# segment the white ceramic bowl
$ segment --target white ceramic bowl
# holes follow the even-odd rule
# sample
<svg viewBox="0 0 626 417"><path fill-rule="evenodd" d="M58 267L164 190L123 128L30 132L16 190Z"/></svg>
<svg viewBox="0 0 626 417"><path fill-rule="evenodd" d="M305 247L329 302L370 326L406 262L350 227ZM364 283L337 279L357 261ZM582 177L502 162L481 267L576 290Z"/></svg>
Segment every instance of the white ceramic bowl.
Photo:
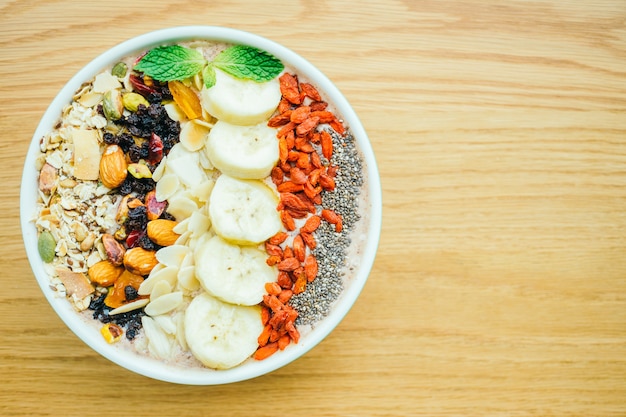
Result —
<svg viewBox="0 0 626 417"><path fill-rule="evenodd" d="M224 384L253 378L270 372L282 367L303 355L323 340L340 322L352 307L365 284L373 264L380 236L382 211L380 178L371 145L361 123L349 103L333 83L310 63L292 51L276 43L253 34L228 28L204 26L187 26L170 28L144 34L117 45L96 58L78 72L61 90L45 112L34 134L26 157L21 187L20 212L24 243L30 264L39 285L53 309L71 330L85 343L100 354L120 366L137 373L154 379L183 384L198 385ZM329 316L317 324L311 332L301 337L300 341L262 361L248 361L237 367L228 370L218 371L197 368L187 369L165 364L154 359L136 354L127 349L120 349L114 344L109 344L103 339L96 326L89 326L80 318L66 299L55 296L49 285L49 279L37 250L37 232L32 220L37 202L37 181L38 173L35 168L35 159L38 153L38 143L41 137L51 130L60 116L62 108L72 100L72 96L82 83L90 79L104 68L124 57L161 44L179 42L194 39L200 39L250 45L269 52L302 74L327 95L355 136L359 148L364 158L370 207L367 220L368 239L355 275L346 286Z"/></svg>

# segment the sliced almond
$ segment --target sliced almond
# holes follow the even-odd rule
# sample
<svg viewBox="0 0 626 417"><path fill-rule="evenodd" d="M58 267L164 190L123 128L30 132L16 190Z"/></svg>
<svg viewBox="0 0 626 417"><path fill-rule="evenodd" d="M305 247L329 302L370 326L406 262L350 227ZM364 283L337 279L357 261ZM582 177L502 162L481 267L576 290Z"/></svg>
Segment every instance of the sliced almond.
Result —
<svg viewBox="0 0 626 417"><path fill-rule="evenodd" d="M180 133L180 142L187 150L192 151L197 151L203 147L205 142L205 139L209 132L209 128L204 125L196 123L194 119L184 125Z"/></svg>
<svg viewBox="0 0 626 417"><path fill-rule="evenodd" d="M178 268L173 266L169 267L166 267L160 264L159 265L160 268L155 273L151 273L147 279L143 281L138 290L139 295L147 295L151 294L156 284L161 281L165 281L172 287L176 284L178 271Z"/></svg>
<svg viewBox="0 0 626 417"><path fill-rule="evenodd" d="M145 308L145 312L150 316L155 316L167 313L175 309L182 304L183 300L183 296L182 292L178 291L167 294L161 296L155 300L150 302Z"/></svg>
<svg viewBox="0 0 626 417"><path fill-rule="evenodd" d="M158 181L155 188L156 192L156 197L158 201L164 201L168 199L176 193L180 186L180 182L179 177L175 174L164 174Z"/></svg>
<svg viewBox="0 0 626 417"><path fill-rule="evenodd" d="M167 212L174 216L178 222L191 216L192 213L198 210L198 206L195 201L190 198L183 195L178 195L173 197L168 200L168 205Z"/></svg>
<svg viewBox="0 0 626 417"><path fill-rule="evenodd" d="M161 280L155 284L153 289L151 293L150 294L150 301L152 302L164 295L168 294L172 292L172 287L167 281L163 280Z"/></svg>
<svg viewBox="0 0 626 417"><path fill-rule="evenodd" d="M195 266L191 265L193 266L188 266L180 268L178 272L178 282L181 287L186 290L190 292L194 292L200 288L200 283L195 275Z"/></svg>
<svg viewBox="0 0 626 417"><path fill-rule="evenodd" d="M174 245L162 248L156 253L156 257L159 262L167 266L179 268L185 258L186 255L191 252L187 246L181 245Z"/></svg>
<svg viewBox="0 0 626 417"><path fill-rule="evenodd" d="M129 303L124 304L121 306L109 311L109 315L114 315L128 312L136 310L142 308L147 305L151 301L147 298L142 298L136 300Z"/></svg>

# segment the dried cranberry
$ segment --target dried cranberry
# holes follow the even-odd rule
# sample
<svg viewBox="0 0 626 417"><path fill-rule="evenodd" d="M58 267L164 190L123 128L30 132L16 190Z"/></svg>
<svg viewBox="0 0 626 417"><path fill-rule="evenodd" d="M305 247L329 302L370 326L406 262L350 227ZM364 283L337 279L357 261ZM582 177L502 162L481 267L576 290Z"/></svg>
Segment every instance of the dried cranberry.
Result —
<svg viewBox="0 0 626 417"><path fill-rule="evenodd" d="M161 139L158 135L153 132L151 135L148 146L149 150L148 159L147 159L149 163L154 165L158 164L161 160L163 155L163 143Z"/></svg>
<svg viewBox="0 0 626 417"><path fill-rule="evenodd" d="M126 244L128 248L132 248L138 245L139 238L140 238L143 233L142 231L138 230L132 230L128 235L126 239Z"/></svg>

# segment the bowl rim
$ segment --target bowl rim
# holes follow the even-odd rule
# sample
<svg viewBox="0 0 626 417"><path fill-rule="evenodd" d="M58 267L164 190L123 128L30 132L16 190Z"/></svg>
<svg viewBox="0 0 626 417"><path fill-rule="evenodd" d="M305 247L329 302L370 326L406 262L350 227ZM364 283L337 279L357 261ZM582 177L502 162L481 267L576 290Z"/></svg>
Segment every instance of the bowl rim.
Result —
<svg viewBox="0 0 626 417"><path fill-rule="evenodd" d="M361 122L343 94L319 69L292 50L269 39L243 30L217 26L195 26L170 27L141 34L118 44L100 54L81 69L62 87L44 113L33 135L24 163L20 193L20 221L26 253L34 275L44 295L53 309L70 330L92 349L110 361L139 375L167 382L190 385L215 385L231 383L255 378L283 367L305 354L328 336L342 321L354 304L369 278L379 244L382 225L382 193L379 172L371 144ZM33 220L37 197L36 188L37 174L35 160L39 147L39 139L51 130L60 116L62 108L71 101L73 95L80 85L117 60L129 55L163 44L181 42L191 40L204 40L220 42L246 44L269 52L316 84L329 98L349 127L357 142L367 169L367 187L369 210L367 237L358 271L345 288L328 316L316 324L312 330L295 345L290 345L283 351L264 360L245 363L231 369L218 371L201 368L186 369L137 354L124 348L130 354L118 354L123 348L106 343L95 326L88 326L65 298L55 296L50 288L50 281L37 250L37 233Z"/></svg>

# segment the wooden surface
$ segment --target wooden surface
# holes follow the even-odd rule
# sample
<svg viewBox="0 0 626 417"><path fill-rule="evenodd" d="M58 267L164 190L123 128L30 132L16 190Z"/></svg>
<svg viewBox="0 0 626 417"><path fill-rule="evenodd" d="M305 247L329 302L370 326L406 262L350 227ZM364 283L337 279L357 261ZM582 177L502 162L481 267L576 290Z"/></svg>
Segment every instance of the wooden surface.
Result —
<svg viewBox="0 0 626 417"><path fill-rule="evenodd" d="M0 0L0 271L0 415L73 415L386 416L626 416L626 1L590 1L379 0L361 1L140 1ZM191 387L158 382L128 372L97 355L72 334L53 313L36 284L27 263L19 229L19 187L24 154L41 115L63 84L93 57L129 37L163 27L191 24L220 25L248 30L290 47L326 73L343 91L363 121L376 151L383 184L384 212L382 239L372 276L353 310L329 338L296 362L269 375L227 386Z"/></svg>

